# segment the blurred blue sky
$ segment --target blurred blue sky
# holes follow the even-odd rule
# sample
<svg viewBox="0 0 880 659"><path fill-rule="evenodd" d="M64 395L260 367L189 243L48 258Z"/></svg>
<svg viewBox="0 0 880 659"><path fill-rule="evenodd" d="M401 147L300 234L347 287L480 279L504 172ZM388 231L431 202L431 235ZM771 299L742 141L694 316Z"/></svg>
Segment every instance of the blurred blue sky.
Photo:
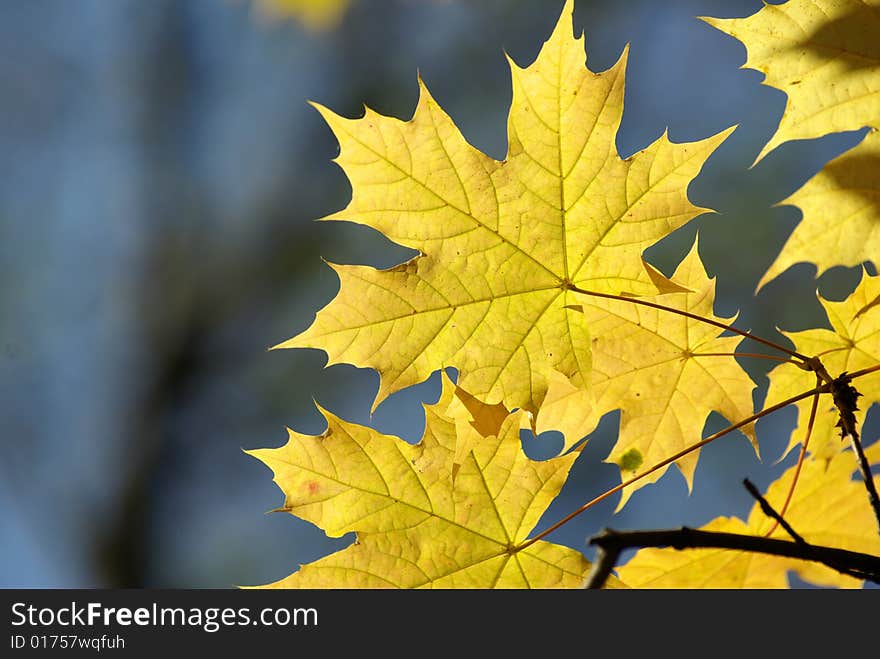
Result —
<svg viewBox="0 0 880 659"><path fill-rule="evenodd" d="M360 226L312 221L345 206L351 189L333 159L336 141L307 100L318 101L345 116L359 116L364 106L407 119L416 105L418 73L470 142L496 159L505 156L510 83L505 52L523 67L531 62L558 17L562 1L355 0L339 25L325 32L309 31L295 21L260 21L247 0L79 0L28 0L0 5L0 438L0 587L226 587L274 581L348 541L326 539L320 530L287 514L263 514L283 501L267 469L241 451L284 443L286 426L313 434L324 429L312 399L343 417L417 441L424 423L421 402L436 398L439 377L393 396L369 417L379 378L374 373L341 365L325 370L323 353L309 350L267 352L267 348L303 330L337 290L336 276L320 260L390 266L409 253ZM858 142L861 132L784 144L753 169L747 169L780 120L786 97L761 83L761 73L743 69L744 46L694 18L744 16L760 9L760 0L576 1L575 26L586 31L587 65L602 71L630 44L624 117L617 144L622 157L646 146L668 128L673 141L697 140L738 124L690 188L692 201L719 211L701 216L647 253L654 263L669 273L699 232L701 254L718 283L716 311L765 336L825 323L815 296L814 267L797 265L753 297L754 286L801 215L794 207L774 207L833 157ZM605 525L621 528L699 525L718 515L744 515L753 502L739 484L746 475L763 488L793 461L774 464L786 443L794 415L788 410L758 424L763 464L740 435L705 448L691 497L674 469L612 517L616 500L598 506L550 537L586 552L586 538ZM601 462L613 445L616 414L598 429L545 519L556 519L617 482L617 468ZM836 268L818 280L824 295L841 298L854 283L858 271ZM756 399L763 398L765 366L753 360L743 364L759 381ZM525 442L537 456L553 437ZM724 425L712 417L707 433Z"/></svg>

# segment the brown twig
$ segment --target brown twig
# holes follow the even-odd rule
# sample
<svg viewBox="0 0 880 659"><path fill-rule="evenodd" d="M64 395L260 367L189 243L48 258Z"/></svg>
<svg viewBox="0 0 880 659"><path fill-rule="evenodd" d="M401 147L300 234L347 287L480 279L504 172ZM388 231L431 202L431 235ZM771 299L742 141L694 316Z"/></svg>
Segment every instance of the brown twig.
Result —
<svg viewBox="0 0 880 659"><path fill-rule="evenodd" d="M779 515L781 519L786 513L789 505L791 501L803 467L815 422L818 407L819 393L817 392L813 397L804 440L802 443L795 469L786 497L782 505ZM778 522L774 522L764 536L769 538L778 526ZM817 373L817 387L821 386L821 378Z"/></svg>
<svg viewBox="0 0 880 659"><path fill-rule="evenodd" d="M693 320L714 326L723 330L729 331L789 355L799 360L806 366L810 363L810 358L786 347L725 323L680 309L674 308L645 299L609 293L605 293L583 289L571 284L568 288L574 292L589 296L608 299L619 300L668 312L683 316Z"/></svg>

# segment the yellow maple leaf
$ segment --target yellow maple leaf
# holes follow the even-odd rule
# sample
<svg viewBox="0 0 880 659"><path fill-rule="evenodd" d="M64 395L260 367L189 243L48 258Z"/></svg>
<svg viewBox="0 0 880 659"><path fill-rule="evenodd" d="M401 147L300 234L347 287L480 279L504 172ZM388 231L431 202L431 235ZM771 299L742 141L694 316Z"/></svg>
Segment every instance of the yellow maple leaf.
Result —
<svg viewBox="0 0 880 659"><path fill-rule="evenodd" d="M880 363L880 306L874 304L880 294L880 276L871 276L863 271L862 278L853 293L842 301L830 301L818 296L833 329L812 329L796 332L782 332L794 343L796 351L809 356L818 356L832 377L870 367ZM765 408L816 387L816 376L791 364L781 364L769 372L769 385ZM836 427L839 416L829 395L821 397L809 445L810 452L825 458L837 454L841 444L840 430ZM852 383L863 395L859 400L859 409L855 418L861 427L866 410L875 402L880 403L880 373L872 373ZM806 399L797 403L797 424L791 435L787 452L804 441L812 400Z"/></svg>
<svg viewBox="0 0 880 659"><path fill-rule="evenodd" d="M757 14L741 19L703 19L745 43L748 53L745 66L765 72L766 84L783 90L789 98L778 130L758 155L758 160L784 141L819 137L825 134L867 127L880 128L880 0L791 0L781 5L766 4ZM870 132L861 144L836 159L782 204L792 204L802 209L804 217L758 284L758 290L796 262L816 263L818 276L835 265L854 266L870 260L877 264L880 251L880 133Z"/></svg>
<svg viewBox="0 0 880 659"><path fill-rule="evenodd" d="M325 219L353 221L377 229L393 241L420 251L420 256L389 270L347 265L332 265L340 279L340 292L305 332L275 347L321 348L328 354L328 365L342 362L378 370L381 380L373 408L391 393L426 379L434 371L451 365L460 370L459 384L481 400L535 413L545 399L551 373L561 373L575 390L588 387L590 364L589 329L582 315L572 311L573 286L618 294L647 295L675 287L640 258L643 250L704 210L687 200L686 187L731 129L700 142L676 144L664 135L642 152L624 160L617 155L615 139L623 111L625 54L607 71L595 74L586 68L583 40L572 36L573 1L568 0L556 28L532 65L523 70L511 61L513 99L508 121L509 147L507 159L499 163L470 146L420 81L420 100L410 122L383 116L368 109L361 119L347 119L316 105L338 139L342 150L337 160L353 185L350 205Z"/></svg>
<svg viewBox="0 0 880 659"><path fill-rule="evenodd" d="M803 219L795 228L777 257L759 281L758 290L795 263L808 261L817 265L816 277L836 265L855 266L869 261L880 266L880 167L880 131L868 134L858 146L829 162L823 170L780 204L793 204L803 211ZM880 106L880 94L876 100Z"/></svg>
<svg viewBox="0 0 880 659"><path fill-rule="evenodd" d="M818 585L857 588L864 582L817 563L757 553L723 549L650 549L639 550L632 559L616 572L629 587L644 588L786 588L788 584L787 572L794 571L804 580ZM880 556L880 537L877 533L876 521L862 482L851 480L856 462L851 450L839 452L828 461L809 459L804 463L797 488L784 518L807 543ZM737 518L718 518L704 526L703 530L763 536L770 528L772 523L756 502L746 523ZM790 487L796 468L792 467L769 487L766 498L771 501L784 498ZM880 444L875 443L866 453L875 463L880 456ZM781 527L776 527L770 538L791 539Z"/></svg>
<svg viewBox="0 0 880 659"><path fill-rule="evenodd" d="M700 441L707 416L715 410L732 423L753 415L752 391L755 385L733 356L741 337L719 336L723 330L687 317L623 301L582 296L582 309L593 332L592 423L594 428L601 416L615 409L621 409L619 438L606 461L618 464L624 480ZM716 317L713 312L716 281L709 278L700 259L696 241L672 278L691 290L686 293L671 293L649 299L699 316L728 324L733 320ZM699 451L693 451L675 463L691 489ZM660 478L666 472L663 468L623 489L619 507L639 488ZM758 449L752 424L741 429Z"/></svg>
<svg viewBox="0 0 880 659"><path fill-rule="evenodd" d="M703 17L704 21L743 42L747 49L746 67L764 72L766 84L784 91L789 97L778 129L759 155L758 160L784 141L814 138L836 131L854 130L867 126L880 127L880 2L876 0L790 0L782 4L765 4L759 12L745 18L723 19Z"/></svg>
<svg viewBox="0 0 880 659"><path fill-rule="evenodd" d="M332 538L354 531L358 540L351 546L300 568L296 573L266 587L317 588L561 588L581 586L590 565L579 551L540 540L518 550L564 483L576 456L564 456L537 463L523 453L518 437L521 412L510 413L498 427L493 421L484 426L480 416L494 417L494 412L479 410L471 428L498 432L484 437L463 460L454 483L451 475L456 446L456 420L446 413L456 398L455 387L444 374L442 395L437 403L426 407L426 430L419 444L411 445L396 437L383 435L369 428L349 423L323 411L329 427L321 436L306 436L291 431L288 443L283 447L249 452L273 469L275 480L286 496L284 510L320 526Z"/></svg>

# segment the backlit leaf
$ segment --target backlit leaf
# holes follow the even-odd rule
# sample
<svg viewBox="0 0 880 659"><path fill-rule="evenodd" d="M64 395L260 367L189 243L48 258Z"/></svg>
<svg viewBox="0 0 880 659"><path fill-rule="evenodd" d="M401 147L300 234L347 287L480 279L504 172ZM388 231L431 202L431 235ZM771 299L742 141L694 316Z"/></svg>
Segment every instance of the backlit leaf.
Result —
<svg viewBox="0 0 880 659"><path fill-rule="evenodd" d="M325 411L328 428L321 436L307 436L292 432L284 447L250 452L273 470L276 482L285 494L284 510L320 526L330 537L356 531L358 540L352 546L309 564L268 588L564 588L581 586L590 565L579 551L542 541L519 550L565 481L576 456L564 456L542 462L532 461L523 453L518 437L521 411L506 416L494 435L484 436L465 457L453 483L452 474L457 424L446 412L456 399L455 387L444 374L441 400L426 408L426 430L420 443L415 445L342 420ZM478 419L470 429L485 428Z"/></svg>
<svg viewBox="0 0 880 659"><path fill-rule="evenodd" d="M781 4L765 4L761 10L749 17L729 19L703 18L708 23L743 42L747 49L746 67L764 72L766 84L784 91L789 98L778 130L760 153L759 159L784 141L821 137L827 133L858 129L867 126L880 127L880 2L876 0L790 0Z"/></svg>
<svg viewBox="0 0 880 659"><path fill-rule="evenodd" d="M733 423L753 415L752 391L755 385L733 356L742 337L720 336L724 330L690 318L618 300L581 296L582 308L593 331L593 425L604 413L621 409L619 438L606 461L619 465L624 480L700 441L707 416L714 410ZM733 321L714 316L715 283L705 272L695 244L672 278L692 291L688 293L673 293L655 296L649 300L725 323ZM691 488L699 451L693 451L675 463ZM657 480L665 473L665 467L624 489L619 505L623 506L631 494L639 488ZM741 429L758 449L753 425Z"/></svg>
<svg viewBox="0 0 880 659"><path fill-rule="evenodd" d="M812 329L796 332L783 332L795 345L797 351L808 356L818 356L832 377L870 367L880 363L880 307L872 304L880 294L880 276L871 276L863 272L862 279L852 294L842 301L830 301L818 296L833 329ZM821 398L809 446L810 451L821 456L835 455L842 444L840 429L836 427L839 417L829 394ZM816 376L793 365L781 364L769 373L770 384L765 406L773 405L816 386ZM866 410L875 402L880 403L880 373L872 373L852 383L864 395L858 400L859 410L855 415L860 427L863 422ZM797 403L798 422L790 437L788 451L804 441L811 402L807 399Z"/></svg>
<svg viewBox="0 0 880 659"><path fill-rule="evenodd" d="M421 255L388 271L349 265L332 265L340 279L340 292L307 330L276 347L315 347L328 353L328 365L342 362L378 370L381 380L374 407L393 392L424 380L434 371L452 365L460 371L459 385L483 401L535 414L547 396L551 378L567 377L570 390L587 389L590 379L590 328L583 315L568 308L577 302L573 287L619 294L646 295L678 288L641 260L642 251L702 211L687 199L687 186L729 130L700 142L677 144L664 135L645 150L623 160L614 143L623 111L625 54L607 71L595 74L586 68L583 41L572 37L572 2L568 1L555 30L532 65L524 69L511 62L513 98L508 121L509 149L506 161L495 161L469 145L420 80L420 99L412 120L402 121L367 110L361 119L347 119L317 105L342 146L338 161L354 188L349 206L325 219L352 221L375 228L395 242L419 251Z"/></svg>
<svg viewBox="0 0 880 659"><path fill-rule="evenodd" d="M792 0L780 5L765 4L758 13L743 19L703 19L742 41L748 50L746 66L766 73L766 83L785 92L789 98L778 130L759 154L759 159L784 141L819 137L826 134L869 127L880 128L880 0ZM854 266L870 261L877 265L880 252L880 133L870 132L861 144L829 163L819 174L782 203L795 205L803 211L803 218L758 284L758 289L797 262L811 262L817 265L817 276L835 265Z"/></svg>
<svg viewBox="0 0 880 659"><path fill-rule="evenodd" d="M880 264L880 132L875 131L868 134L859 145L828 163L823 170L792 195L780 203L794 205L802 210L804 219L796 226L779 255L759 282L759 288L796 263L807 261L817 265L817 276L836 265L856 266L865 262Z"/></svg>

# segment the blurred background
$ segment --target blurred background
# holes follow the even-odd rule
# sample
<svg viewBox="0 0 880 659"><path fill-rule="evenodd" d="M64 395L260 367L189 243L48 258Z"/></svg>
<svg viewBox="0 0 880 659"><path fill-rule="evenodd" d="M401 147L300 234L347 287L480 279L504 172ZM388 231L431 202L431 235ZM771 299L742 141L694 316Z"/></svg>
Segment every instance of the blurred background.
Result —
<svg viewBox="0 0 880 659"><path fill-rule="evenodd" d="M287 427L315 435L325 428L312 400L346 418L417 442L425 423L421 403L437 399L439 377L391 397L369 416L379 379L375 373L346 366L324 369L325 355L313 350L266 351L304 329L337 291L337 278L321 260L388 267L410 255L363 226L313 221L346 206L351 188L335 164L336 141L308 100L318 101L345 116L360 116L364 106L406 119L416 106L418 73L470 142L495 158L504 158L510 79L505 52L523 67L532 61L558 18L562 0L260 0L78 0L17 0L0 5L0 585L4 587L228 587L266 583L351 542L353 538L328 539L319 529L287 514L264 514L284 501L267 468L241 450L283 445ZM647 252L651 261L669 274L700 231L700 252L717 282L716 314L740 314L736 325L772 338L775 325L790 331L828 324L815 297L815 267L798 264L754 296L754 287L801 215L794 207L777 206L830 159L860 141L861 131L784 145L748 169L781 118L786 96L761 84L762 73L743 69L745 47L695 18L746 16L760 9L761 0L576 1L575 29L585 30L588 65L595 72L611 66L630 42L625 111L617 142L623 158L648 145L668 127L673 141L698 140L738 123L689 189L693 202L719 211L701 216ZM591 554L585 539L606 525L621 529L702 524L719 515L745 515L753 502L740 483L747 476L763 488L794 462L794 454L778 462L795 418L790 409L758 423L763 463L739 434L704 448L691 497L676 469L641 491L614 517L615 499L597 506L548 538ZM597 429L541 525L548 524L619 481L617 467L602 462L615 440L616 413ZM854 287L859 270L836 268L817 281L824 296L841 299ZM553 453L558 438L524 436L525 447L536 458ZM744 358L742 364L757 380L756 403L763 401L767 362ZM725 421L711 416L705 432L721 429Z"/></svg>

